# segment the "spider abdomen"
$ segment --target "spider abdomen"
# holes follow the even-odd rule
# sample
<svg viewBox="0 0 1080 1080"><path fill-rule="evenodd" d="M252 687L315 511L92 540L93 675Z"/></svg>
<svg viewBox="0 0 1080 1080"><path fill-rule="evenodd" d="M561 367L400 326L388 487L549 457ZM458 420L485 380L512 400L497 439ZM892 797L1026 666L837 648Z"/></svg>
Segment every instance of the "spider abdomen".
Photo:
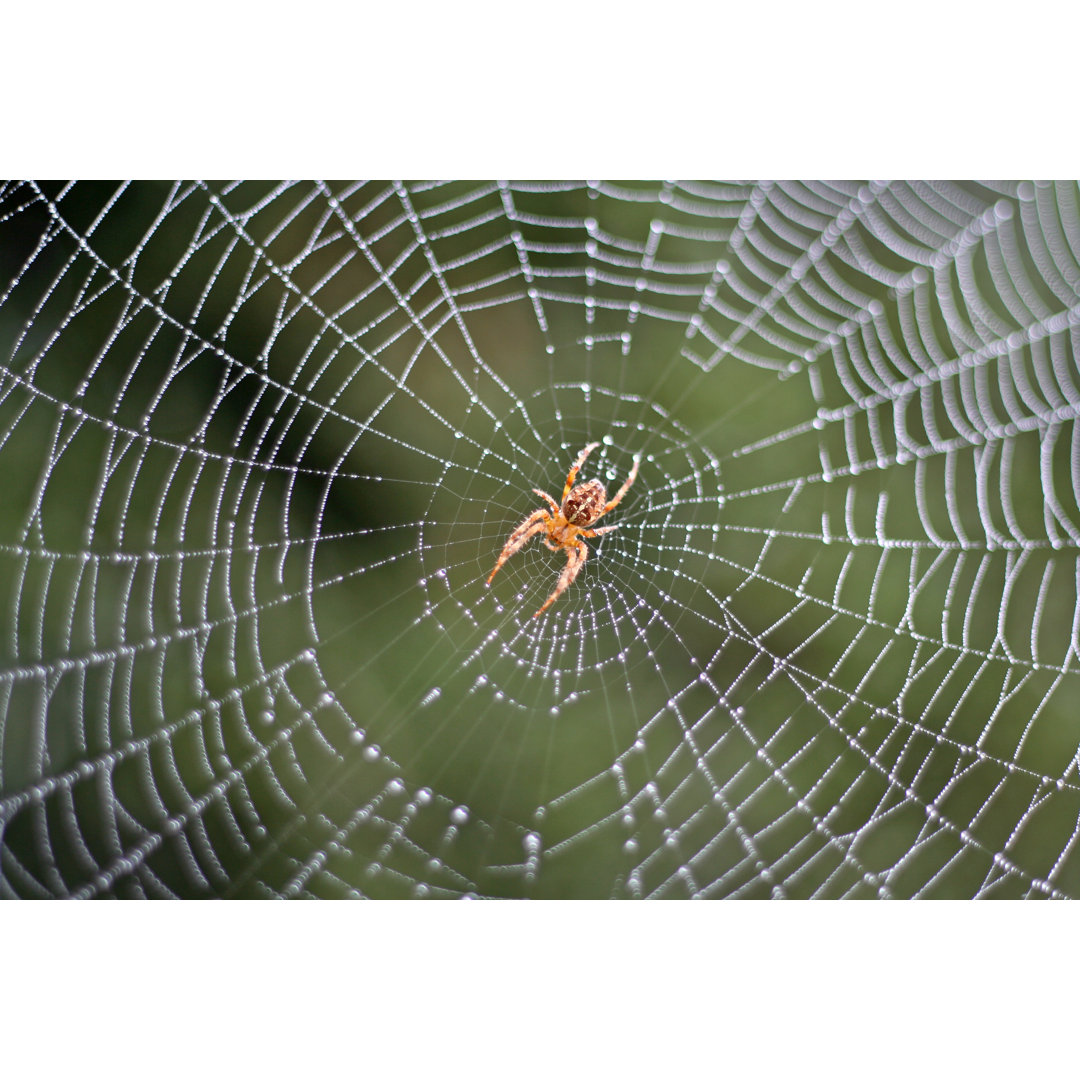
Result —
<svg viewBox="0 0 1080 1080"><path fill-rule="evenodd" d="M587 527L598 519L607 502L605 487L599 480L593 479L573 487L563 504L562 512L568 523L580 527Z"/></svg>

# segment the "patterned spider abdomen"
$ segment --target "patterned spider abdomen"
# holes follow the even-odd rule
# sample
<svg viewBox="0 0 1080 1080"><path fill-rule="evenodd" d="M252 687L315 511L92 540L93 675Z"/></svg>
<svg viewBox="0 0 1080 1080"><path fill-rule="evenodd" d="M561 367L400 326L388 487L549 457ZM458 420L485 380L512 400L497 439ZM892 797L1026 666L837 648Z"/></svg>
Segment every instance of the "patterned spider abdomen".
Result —
<svg viewBox="0 0 1080 1080"><path fill-rule="evenodd" d="M578 485L573 488L562 505L562 513L570 524L584 528L592 524L600 515L607 501L605 486L598 480L594 479Z"/></svg>

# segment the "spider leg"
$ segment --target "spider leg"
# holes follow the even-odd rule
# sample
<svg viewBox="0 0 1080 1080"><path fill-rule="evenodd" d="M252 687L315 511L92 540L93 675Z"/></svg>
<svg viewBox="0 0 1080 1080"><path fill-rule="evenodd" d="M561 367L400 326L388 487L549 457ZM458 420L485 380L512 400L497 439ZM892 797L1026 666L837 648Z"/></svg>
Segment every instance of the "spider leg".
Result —
<svg viewBox="0 0 1080 1080"><path fill-rule="evenodd" d="M575 541L572 546L567 547L568 562L561 573L555 589L543 605L533 616L535 618L548 608L573 582L584 565L588 555L588 547L580 541Z"/></svg>
<svg viewBox="0 0 1080 1080"><path fill-rule="evenodd" d="M550 515L546 509L541 508L533 512L513 530L507 540L495 566L487 580L488 586L497 572L508 559L525 545L533 535L545 530L550 519Z"/></svg>
<svg viewBox="0 0 1080 1080"><path fill-rule="evenodd" d="M612 499L608 501L602 513L606 513L619 504L627 492L637 476L640 462L635 456L631 471L626 481Z"/></svg>
<svg viewBox="0 0 1080 1080"><path fill-rule="evenodd" d="M547 493L539 489L533 488L534 493L540 496L547 501L547 502L556 513L558 513L560 509L559 504Z"/></svg>
<svg viewBox="0 0 1080 1080"><path fill-rule="evenodd" d="M579 535L589 538L593 538L604 533L609 532L618 528L618 525L611 525L593 529L583 529L579 531Z"/></svg>
<svg viewBox="0 0 1080 1080"><path fill-rule="evenodd" d="M569 471L562 497L564 503L572 487L579 471L591 451L600 445L598 442L587 444L579 454Z"/></svg>

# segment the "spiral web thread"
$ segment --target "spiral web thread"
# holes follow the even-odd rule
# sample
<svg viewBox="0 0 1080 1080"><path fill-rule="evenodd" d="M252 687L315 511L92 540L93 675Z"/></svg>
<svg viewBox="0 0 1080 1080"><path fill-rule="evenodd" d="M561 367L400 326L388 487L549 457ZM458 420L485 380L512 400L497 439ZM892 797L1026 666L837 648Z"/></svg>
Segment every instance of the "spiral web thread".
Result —
<svg viewBox="0 0 1080 1080"><path fill-rule="evenodd" d="M1080 647L1080 371L1080 196L1074 183L309 183L0 184L0 470L0 896L1023 897L1080 895L1080 711L1075 708ZM537 619L566 559L534 540L483 585L509 532L541 503L533 487L559 495L570 463L587 442L600 443L581 473L616 491L637 456L641 471L574 584Z"/></svg>

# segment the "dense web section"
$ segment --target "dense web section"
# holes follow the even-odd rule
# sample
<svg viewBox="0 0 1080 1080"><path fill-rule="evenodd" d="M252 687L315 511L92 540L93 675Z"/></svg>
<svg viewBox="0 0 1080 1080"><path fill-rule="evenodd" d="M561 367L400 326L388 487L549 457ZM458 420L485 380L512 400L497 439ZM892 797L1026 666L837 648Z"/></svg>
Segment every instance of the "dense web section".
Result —
<svg viewBox="0 0 1080 1080"><path fill-rule="evenodd" d="M9 183L0 184L0 889L3 897L1012 897L1080 895L1080 371L1080 194L1075 183ZM638 459L641 470L572 585L537 618L568 559L535 537L484 585L511 530L561 488L575 456L597 442L580 476L617 491Z"/></svg>

